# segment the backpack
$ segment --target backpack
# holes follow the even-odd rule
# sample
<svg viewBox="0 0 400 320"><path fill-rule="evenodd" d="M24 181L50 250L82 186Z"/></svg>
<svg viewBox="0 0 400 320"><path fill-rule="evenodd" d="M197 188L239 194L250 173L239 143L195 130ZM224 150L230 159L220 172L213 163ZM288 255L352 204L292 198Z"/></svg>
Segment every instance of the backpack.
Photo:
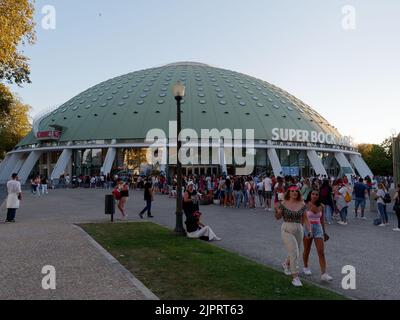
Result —
<svg viewBox="0 0 400 320"><path fill-rule="evenodd" d="M347 203L351 201L352 199L352 198L349 192L347 190L344 198Z"/></svg>
<svg viewBox="0 0 400 320"><path fill-rule="evenodd" d="M385 193L385 196L383 198L384 203L391 203L392 199L391 201L391 197L389 193Z"/></svg>

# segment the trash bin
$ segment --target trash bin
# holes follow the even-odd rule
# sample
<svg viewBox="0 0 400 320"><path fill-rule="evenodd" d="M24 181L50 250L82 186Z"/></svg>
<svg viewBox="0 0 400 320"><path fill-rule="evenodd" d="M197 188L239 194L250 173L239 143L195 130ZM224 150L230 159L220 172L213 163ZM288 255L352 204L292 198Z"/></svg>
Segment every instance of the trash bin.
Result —
<svg viewBox="0 0 400 320"><path fill-rule="evenodd" d="M110 195L105 195L105 214L107 215L111 215L111 221L113 221L113 216L115 213L115 200L113 195L112 194Z"/></svg>

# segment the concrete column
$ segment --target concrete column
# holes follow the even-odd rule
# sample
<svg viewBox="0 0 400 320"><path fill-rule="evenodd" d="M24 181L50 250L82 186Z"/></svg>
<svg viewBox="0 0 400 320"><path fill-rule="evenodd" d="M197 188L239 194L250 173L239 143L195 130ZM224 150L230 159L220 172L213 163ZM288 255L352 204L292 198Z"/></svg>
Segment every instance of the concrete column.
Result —
<svg viewBox="0 0 400 320"><path fill-rule="evenodd" d="M365 162L360 155L352 154L350 156L351 161L354 165L359 174L362 178L365 178L367 176L373 177L373 173Z"/></svg>
<svg viewBox="0 0 400 320"><path fill-rule="evenodd" d="M315 150L308 150L307 153L307 155L313 168L317 175L323 175L328 176L326 171L321 160L318 156Z"/></svg>
<svg viewBox="0 0 400 320"><path fill-rule="evenodd" d="M0 164L0 185L3 181L2 180L2 176L5 175L6 172L8 172L8 170L5 170L10 166L10 162L12 155L6 155L6 156L2 161Z"/></svg>
<svg viewBox="0 0 400 320"><path fill-rule="evenodd" d="M112 166L114 162L117 150L116 148L110 147L107 152L102 168L102 171L104 175L106 175L110 173L112 169Z"/></svg>
<svg viewBox="0 0 400 320"><path fill-rule="evenodd" d="M220 145L219 150L219 154L220 166L222 174L227 174L227 169L225 155L224 149L223 145Z"/></svg>
<svg viewBox="0 0 400 320"><path fill-rule="evenodd" d="M58 179L64 173L67 167L69 162L71 161L72 151L71 149L64 149L57 162L51 174L50 178L51 180Z"/></svg>
<svg viewBox="0 0 400 320"><path fill-rule="evenodd" d="M166 173L166 171L168 160L168 147L166 147L158 149L161 150L162 154L162 162L160 167L160 171L164 173Z"/></svg>
<svg viewBox="0 0 400 320"><path fill-rule="evenodd" d="M271 148L267 149L268 158L269 158L271 165L273 169L274 174L276 177L281 176L283 176L283 172L282 167L280 163L279 158L275 149Z"/></svg>
<svg viewBox="0 0 400 320"><path fill-rule="evenodd" d="M33 168L39 159L42 153L42 151L32 151L29 155L27 159L25 161L21 169L18 174L22 185L25 184Z"/></svg>
<svg viewBox="0 0 400 320"><path fill-rule="evenodd" d="M335 157L345 174L350 174L354 175L355 173L350 163L347 159L345 155L341 152L336 152L335 155Z"/></svg>
<svg viewBox="0 0 400 320"><path fill-rule="evenodd" d="M17 160L15 165L13 169L12 170L13 174L14 172L18 174L21 169L25 161L25 158L22 156L21 158Z"/></svg>
<svg viewBox="0 0 400 320"><path fill-rule="evenodd" d="M16 172L17 174L17 171L13 171L17 164L23 159L24 155L23 153L14 153L10 155L7 155L5 159L2 162L2 164L0 170L0 184L5 184L10 178L12 173Z"/></svg>

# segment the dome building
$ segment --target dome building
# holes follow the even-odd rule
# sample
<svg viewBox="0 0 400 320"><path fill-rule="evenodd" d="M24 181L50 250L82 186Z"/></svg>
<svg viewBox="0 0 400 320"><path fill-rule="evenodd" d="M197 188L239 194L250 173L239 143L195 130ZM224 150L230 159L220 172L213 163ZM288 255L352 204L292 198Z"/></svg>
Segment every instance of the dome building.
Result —
<svg viewBox="0 0 400 320"><path fill-rule="evenodd" d="M338 176L347 174L372 175L371 171L347 137L343 137L336 128L308 105L281 89L265 81L233 71L212 67L201 63L181 62L130 73L105 81L86 90L35 121L32 131L7 155L0 168L0 182L4 183L12 172L18 172L22 183L32 174L42 174L57 180L61 174L80 175L107 174L124 170L139 174L152 169L162 170L172 174L175 169L172 161L159 165L150 165L144 155L150 145L145 139L150 130L157 128L169 134L171 121L176 121L176 102L172 93L172 86L180 80L186 87L186 93L182 101L182 128L191 128L199 134L202 129L216 129L220 132L224 130L254 129L254 174L270 171L276 175L288 174L306 176L317 174ZM217 161L208 165L206 160L184 166L184 174L209 174L234 173L235 163L228 163L225 158L224 139L221 138ZM171 139L167 139L165 149L165 159L171 160L174 145Z"/></svg>

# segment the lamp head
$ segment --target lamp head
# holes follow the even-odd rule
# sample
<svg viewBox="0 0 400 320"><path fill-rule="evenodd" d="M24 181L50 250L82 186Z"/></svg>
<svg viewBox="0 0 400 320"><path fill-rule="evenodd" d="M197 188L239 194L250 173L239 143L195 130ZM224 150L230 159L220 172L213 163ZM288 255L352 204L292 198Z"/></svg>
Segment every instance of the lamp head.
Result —
<svg viewBox="0 0 400 320"><path fill-rule="evenodd" d="M181 83L183 82L178 81L173 87L173 94L175 98L181 98L185 96L185 86Z"/></svg>

